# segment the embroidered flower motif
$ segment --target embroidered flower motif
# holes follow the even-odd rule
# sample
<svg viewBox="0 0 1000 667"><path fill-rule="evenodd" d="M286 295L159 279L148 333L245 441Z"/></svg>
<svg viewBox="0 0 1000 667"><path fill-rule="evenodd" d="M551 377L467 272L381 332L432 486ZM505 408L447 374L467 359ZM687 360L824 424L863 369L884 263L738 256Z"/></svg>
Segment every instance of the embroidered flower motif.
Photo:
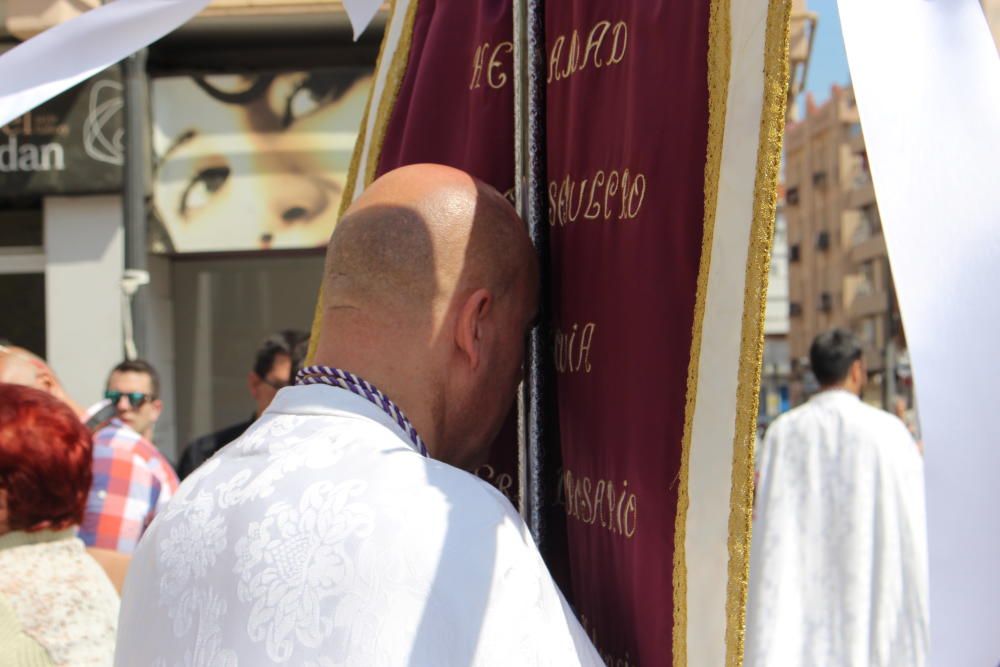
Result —
<svg viewBox="0 0 1000 667"><path fill-rule="evenodd" d="M177 606L181 612L174 621L174 634L179 638L187 634L194 624L196 628L196 635L192 647L184 651L183 662L177 664L177 667L239 667L235 650L222 648L221 621L227 610L228 606L225 600L211 588L205 590L189 589L182 596ZM198 623L192 623L196 618Z"/></svg>
<svg viewBox="0 0 1000 667"><path fill-rule="evenodd" d="M196 497L185 503L171 504L172 511L165 519L164 530L170 529L167 535L158 545L158 561L163 573L160 580L161 603L168 603L183 590L192 585L194 579L205 577L227 545L226 528L222 516L215 514L213 496L209 493L201 490ZM183 516L183 520L175 521L179 516Z"/></svg>
<svg viewBox="0 0 1000 667"><path fill-rule="evenodd" d="M342 593L352 585L355 575L353 552L356 548L349 538L370 536L373 526L373 512L367 505L352 501L366 490L366 483L355 481L338 484L323 480L307 487L296 506L280 501L269 508L262 521L250 523L247 535L236 543L237 561L233 570L240 578L236 592L240 601L251 605L247 631L252 641L264 641L267 655L276 662L290 661L296 643L315 648L332 633L335 625L335 605L326 604L329 599Z"/></svg>
<svg viewBox="0 0 1000 667"><path fill-rule="evenodd" d="M226 508L269 497L274 493L275 483L302 468L317 470L335 465L343 457L343 450L334 444L334 433L326 433L319 431L304 436L294 437L286 436L280 447L275 445L270 448L264 467L257 472L251 469L243 469L229 480L218 487L219 508Z"/></svg>

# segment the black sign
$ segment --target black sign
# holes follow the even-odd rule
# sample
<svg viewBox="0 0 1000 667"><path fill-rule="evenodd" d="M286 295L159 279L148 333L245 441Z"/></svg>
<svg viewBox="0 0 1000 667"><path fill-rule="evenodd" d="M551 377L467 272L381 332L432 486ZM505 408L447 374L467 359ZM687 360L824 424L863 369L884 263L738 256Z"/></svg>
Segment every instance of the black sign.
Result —
<svg viewBox="0 0 1000 667"><path fill-rule="evenodd" d="M0 196L107 193L120 191L122 183L123 147L123 88L118 68L113 67L51 100L0 129Z"/></svg>

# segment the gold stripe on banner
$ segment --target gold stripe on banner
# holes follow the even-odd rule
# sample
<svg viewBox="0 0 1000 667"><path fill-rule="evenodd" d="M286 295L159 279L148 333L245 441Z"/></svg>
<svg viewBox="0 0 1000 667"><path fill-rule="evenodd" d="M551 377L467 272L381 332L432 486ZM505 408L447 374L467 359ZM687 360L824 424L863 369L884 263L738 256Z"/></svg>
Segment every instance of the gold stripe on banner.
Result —
<svg viewBox="0 0 1000 667"><path fill-rule="evenodd" d="M365 107L349 166L346 184L340 203L337 218L338 222L349 206L353 203L357 173L366 142L368 122L375 90L373 85ZM402 78L402 72L394 73L397 67L404 70L408 61L409 48L412 40L412 32L418 0L412 0L408 10L402 34L387 75L386 84L383 88L382 101L385 101L385 92L392 81L392 104L394 105ZM323 281L321 280L312 323L307 355L307 364L312 363L318 342L323 312ZM389 18L386 22L386 32L381 42L374 70L375 77L381 68L388 39L388 33L397 4L397 0L392 0ZM378 136L378 151L375 155L376 161L380 154L390 111L386 111L383 117L384 106L380 103L375 130ZM374 179L374 170L366 170L366 186ZM406 55L400 65L399 54L404 47ZM369 150L369 161L372 157L372 150Z"/></svg>
<svg viewBox="0 0 1000 667"><path fill-rule="evenodd" d="M698 381L705 310L714 234L731 64L731 25L730 0L711 0L709 14L707 64L708 92L708 128L705 170L703 236L697 285L686 393L685 415L675 527L673 570L673 667L685 667L687 663L687 578L685 545L687 512L689 507L689 490L688 486L690 454Z"/></svg>
<svg viewBox="0 0 1000 667"><path fill-rule="evenodd" d="M744 656L746 604L749 576L753 494L754 452L764 338L763 334L771 250L776 210L776 192L785 120L789 71L788 60L790 0L771 0L768 4L764 60L764 89L758 146L752 222L747 260L737 393L737 409L733 450L731 502L729 525L729 550L726 633L726 667L741 667Z"/></svg>
<svg viewBox="0 0 1000 667"><path fill-rule="evenodd" d="M382 97L379 103L366 165L365 182L366 187L374 180L380 158L385 137L392 112L394 108L407 66L411 47L416 10L420 0L410 0L399 41L388 70Z"/></svg>

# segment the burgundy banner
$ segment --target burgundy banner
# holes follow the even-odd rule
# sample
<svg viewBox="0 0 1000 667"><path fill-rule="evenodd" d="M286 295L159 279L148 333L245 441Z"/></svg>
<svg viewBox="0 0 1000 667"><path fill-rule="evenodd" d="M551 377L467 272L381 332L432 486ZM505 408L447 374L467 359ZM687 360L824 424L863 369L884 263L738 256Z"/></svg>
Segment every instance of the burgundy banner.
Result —
<svg viewBox="0 0 1000 667"><path fill-rule="evenodd" d="M514 148L512 9L509 0L489 0L478 2L466 0L420 0L415 13L408 64L387 127L376 174L380 175L402 165L425 162L447 164L464 170L490 184L513 200L514 174ZM515 504L518 500L517 447L516 414L512 414L494 446L491 460L477 471L480 477L493 484Z"/></svg>
<svg viewBox="0 0 1000 667"><path fill-rule="evenodd" d="M588 632L609 665L666 665L672 653L674 532L695 299L702 248L705 162L708 127L707 51L709 3L652 1L604 3L565 0L547 3L546 34L548 52L547 125L553 304L559 412L574 602Z"/></svg>
<svg viewBox="0 0 1000 667"><path fill-rule="evenodd" d="M669 665L672 656L674 532L696 288L702 249L704 182L708 118L708 3L643 1L607 3L565 0L549 3L546 18L548 72L548 168L552 249L553 359L557 371L558 415L564 469L560 481L569 536L570 598L608 665ZM508 193L513 186L513 93L510 0L421 0L414 15L408 61L384 136L376 174L413 162L440 162L462 168ZM481 475L516 496L516 469L511 430Z"/></svg>

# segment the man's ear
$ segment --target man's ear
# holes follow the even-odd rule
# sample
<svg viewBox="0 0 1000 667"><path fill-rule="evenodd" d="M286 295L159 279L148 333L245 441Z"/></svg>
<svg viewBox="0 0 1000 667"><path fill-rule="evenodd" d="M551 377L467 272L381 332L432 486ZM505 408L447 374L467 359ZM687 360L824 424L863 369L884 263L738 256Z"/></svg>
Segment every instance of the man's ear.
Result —
<svg viewBox="0 0 1000 667"><path fill-rule="evenodd" d="M860 388L864 386L866 378L866 373L863 360L861 359L857 359L852 363L851 372L854 383Z"/></svg>
<svg viewBox="0 0 1000 667"><path fill-rule="evenodd" d="M251 396L255 401L257 398L258 387L262 381L254 371L249 371L247 378L247 385Z"/></svg>
<svg viewBox="0 0 1000 667"><path fill-rule="evenodd" d="M471 293L461 305L457 318L455 336L456 346L467 359L470 367L476 369L482 362L484 351L484 340L486 321L490 314L493 303L493 296L489 290L481 288Z"/></svg>

